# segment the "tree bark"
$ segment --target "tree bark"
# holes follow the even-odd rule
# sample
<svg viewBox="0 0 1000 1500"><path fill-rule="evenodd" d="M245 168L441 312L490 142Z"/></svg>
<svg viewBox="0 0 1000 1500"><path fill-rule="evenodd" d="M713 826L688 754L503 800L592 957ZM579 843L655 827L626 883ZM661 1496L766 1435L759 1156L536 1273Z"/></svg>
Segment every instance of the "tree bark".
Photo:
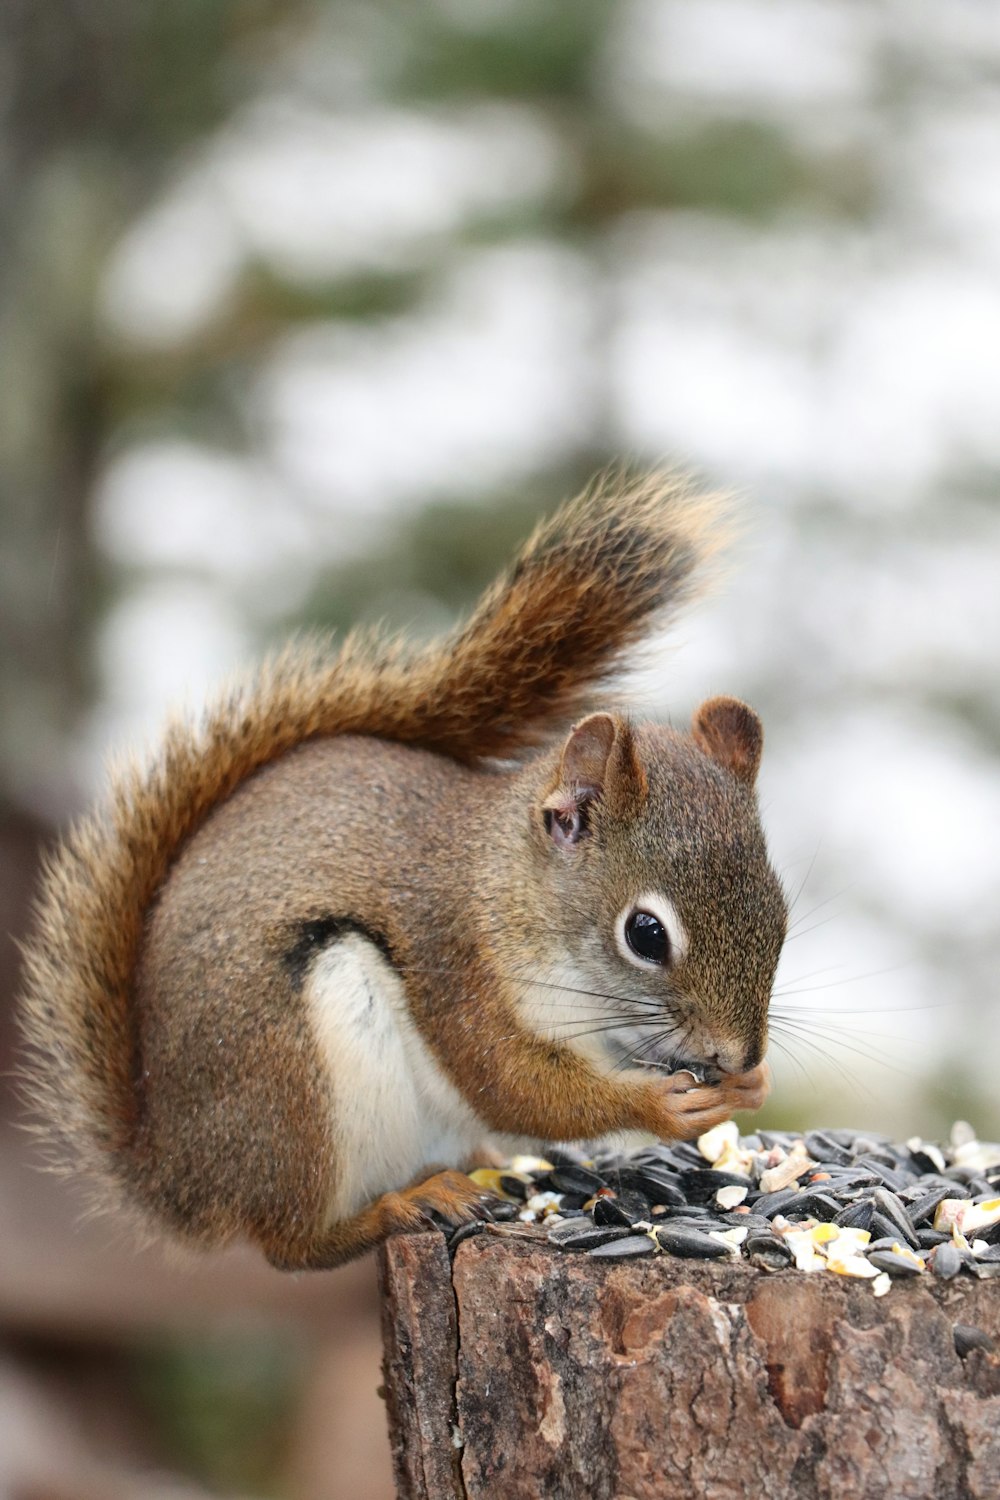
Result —
<svg viewBox="0 0 1000 1500"><path fill-rule="evenodd" d="M995 1500L1000 1493L1000 1281L913 1279L876 1299L870 1285L829 1274L765 1273L747 1265L694 1262L663 1256L614 1263L558 1250L540 1238L490 1233L463 1242L451 1267L443 1238L437 1232L393 1239L380 1251L386 1390L395 1476L399 1500L537 1500L735 1500L886 1500ZM996 1342L958 1356L954 1325L976 1326Z"/></svg>

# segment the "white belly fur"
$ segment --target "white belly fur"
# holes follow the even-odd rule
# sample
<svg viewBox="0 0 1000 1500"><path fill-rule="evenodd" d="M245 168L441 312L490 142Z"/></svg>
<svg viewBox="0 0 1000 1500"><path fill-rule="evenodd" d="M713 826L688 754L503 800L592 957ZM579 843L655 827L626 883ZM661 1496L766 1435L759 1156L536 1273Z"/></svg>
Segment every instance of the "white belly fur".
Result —
<svg viewBox="0 0 1000 1500"><path fill-rule="evenodd" d="M410 1020L402 981L376 946L356 932L337 940L315 960L303 991L331 1081L332 1109L331 1127L336 1150L336 1183L329 1209L329 1222L345 1219L386 1191L402 1187L430 1165L458 1166L484 1137L484 1125L445 1076Z"/></svg>

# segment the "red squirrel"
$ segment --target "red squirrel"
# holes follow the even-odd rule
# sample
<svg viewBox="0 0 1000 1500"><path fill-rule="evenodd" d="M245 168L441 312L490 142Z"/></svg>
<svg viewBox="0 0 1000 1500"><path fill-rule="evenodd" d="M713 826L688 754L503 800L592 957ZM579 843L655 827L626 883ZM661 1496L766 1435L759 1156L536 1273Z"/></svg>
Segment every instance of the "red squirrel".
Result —
<svg viewBox="0 0 1000 1500"><path fill-rule="evenodd" d="M338 651L294 645L216 701L198 724L172 723L151 766L119 773L107 804L75 826L47 864L27 955L22 1020L29 1047L29 1091L61 1155L149 1226L206 1245L247 1237L279 1268L331 1268L434 1213L454 1223L477 1213L482 1190L460 1170L483 1139L586 1141L625 1129L684 1139L764 1100L768 1003L787 921L786 901L766 851L754 790L763 741L759 717L737 699L716 696L697 709L689 732L633 721L611 705L610 684L647 638L691 598L724 529L717 503L663 478L597 485L541 526L463 626L419 650L356 633Z"/></svg>

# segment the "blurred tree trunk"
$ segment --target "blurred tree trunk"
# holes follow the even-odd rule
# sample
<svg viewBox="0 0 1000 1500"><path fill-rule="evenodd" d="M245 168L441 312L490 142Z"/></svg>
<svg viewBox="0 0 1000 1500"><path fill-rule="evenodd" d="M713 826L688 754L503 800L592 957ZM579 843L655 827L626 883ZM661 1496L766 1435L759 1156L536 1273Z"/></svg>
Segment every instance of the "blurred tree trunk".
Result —
<svg viewBox="0 0 1000 1500"><path fill-rule="evenodd" d="M61 814L72 797L67 784L66 747L89 696L92 632L100 590L99 565L88 534L88 508L109 428L113 381L96 311L100 281L109 251L124 228L158 190L179 149L211 124L234 99L233 78L218 65L224 48L238 40L239 30L267 18L268 5L207 0L201 5L134 6L130 0L99 0L53 8L28 0L7 0L0 8L0 57L3 69L0 172L0 424L0 543L4 569L0 621L0 792Z"/></svg>
<svg viewBox="0 0 1000 1500"><path fill-rule="evenodd" d="M0 368L0 509L0 926L0 1071L9 1072L11 1039L10 1003L18 964L13 937L23 930L39 844L76 804L73 739L91 697L94 630L102 607L102 568L90 534L90 510L99 469L115 416L116 371L98 320L100 280L110 251L122 231L157 192L181 148L216 121L253 79L252 67L240 75L232 60L241 42L272 22L279 9L268 0L204 0L198 5L137 6L130 0L98 0L52 8L33 0L5 0L0 7Z"/></svg>

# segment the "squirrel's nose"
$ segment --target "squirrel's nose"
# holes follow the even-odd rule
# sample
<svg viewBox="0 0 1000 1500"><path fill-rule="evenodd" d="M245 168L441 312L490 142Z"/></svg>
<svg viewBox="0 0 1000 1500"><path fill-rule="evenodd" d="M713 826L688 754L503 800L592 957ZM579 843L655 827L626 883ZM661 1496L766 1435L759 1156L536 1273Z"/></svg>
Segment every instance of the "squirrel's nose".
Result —
<svg viewBox="0 0 1000 1500"><path fill-rule="evenodd" d="M733 1074L750 1071L759 1064L763 1055L763 1046L757 1041L748 1046L741 1042L720 1046L713 1054L704 1054L704 1060L708 1065L717 1067L726 1073Z"/></svg>
<svg viewBox="0 0 1000 1500"><path fill-rule="evenodd" d="M714 1051L701 1054L702 1061L708 1068L731 1074L739 1071L739 1054L736 1046L721 1045Z"/></svg>
<svg viewBox="0 0 1000 1500"><path fill-rule="evenodd" d="M758 1042L747 1048L742 1060L741 1067L741 1071L746 1072L750 1071L759 1065L763 1058L764 1052L764 1046Z"/></svg>

